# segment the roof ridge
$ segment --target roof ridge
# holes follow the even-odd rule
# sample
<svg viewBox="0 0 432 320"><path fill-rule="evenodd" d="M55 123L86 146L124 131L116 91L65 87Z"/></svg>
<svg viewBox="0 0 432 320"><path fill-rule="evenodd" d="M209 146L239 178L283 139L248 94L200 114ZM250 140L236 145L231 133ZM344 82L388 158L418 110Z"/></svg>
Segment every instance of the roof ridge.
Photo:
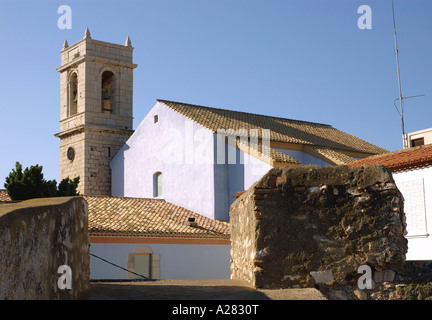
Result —
<svg viewBox="0 0 432 320"><path fill-rule="evenodd" d="M159 102L166 103L171 103L185 105L195 107L225 111L239 113L249 115L264 117L274 119L282 120L286 120L294 122L316 125L324 127L333 128L333 126L328 124L321 123L308 121L279 117L266 115L255 113L242 111L238 111L229 109L219 108L206 106L194 104L175 101L162 99L155 99ZM169 105L166 106L170 107Z"/></svg>

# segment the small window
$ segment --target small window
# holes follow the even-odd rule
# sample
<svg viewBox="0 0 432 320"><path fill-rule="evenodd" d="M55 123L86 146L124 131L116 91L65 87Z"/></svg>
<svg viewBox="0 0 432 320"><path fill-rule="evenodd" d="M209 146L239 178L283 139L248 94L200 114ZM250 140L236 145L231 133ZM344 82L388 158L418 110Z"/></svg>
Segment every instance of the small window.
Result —
<svg viewBox="0 0 432 320"><path fill-rule="evenodd" d="M411 140L411 147L415 147L419 146L424 145L424 138L417 138L419 139L415 139Z"/></svg>
<svg viewBox="0 0 432 320"><path fill-rule="evenodd" d="M158 121L158 115L155 115L154 118L154 123L157 123Z"/></svg>
<svg viewBox="0 0 432 320"><path fill-rule="evenodd" d="M162 196L162 173L160 172L156 172L153 176L153 195L154 197L158 197Z"/></svg>

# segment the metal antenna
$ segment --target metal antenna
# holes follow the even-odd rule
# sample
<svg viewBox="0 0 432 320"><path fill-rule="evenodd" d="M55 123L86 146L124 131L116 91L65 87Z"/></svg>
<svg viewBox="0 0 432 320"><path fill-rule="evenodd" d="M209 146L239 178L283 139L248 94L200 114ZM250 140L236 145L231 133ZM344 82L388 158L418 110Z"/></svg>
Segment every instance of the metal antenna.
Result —
<svg viewBox="0 0 432 320"><path fill-rule="evenodd" d="M400 111L402 130L403 136L405 133L404 125L403 112L403 100L401 87L400 72L398 54L397 40L396 31L395 21L394 8L394 0L392 0L392 4L393 22L394 34L395 44L395 48L397 67L398 81L399 91Z"/></svg>
<svg viewBox="0 0 432 320"><path fill-rule="evenodd" d="M403 103L403 99L405 99L423 96L425 95L419 95L407 97L404 98L402 94L401 83L400 75L400 71L398 55L398 48L397 43L396 26L395 22L394 5L394 0L392 0L392 4L393 24L394 32L395 46L395 50L397 66L398 81L399 91L399 98L395 99L394 103L398 99L400 103L400 113L398 109L398 111L401 118L401 123L403 136L405 140L405 136L404 117Z"/></svg>

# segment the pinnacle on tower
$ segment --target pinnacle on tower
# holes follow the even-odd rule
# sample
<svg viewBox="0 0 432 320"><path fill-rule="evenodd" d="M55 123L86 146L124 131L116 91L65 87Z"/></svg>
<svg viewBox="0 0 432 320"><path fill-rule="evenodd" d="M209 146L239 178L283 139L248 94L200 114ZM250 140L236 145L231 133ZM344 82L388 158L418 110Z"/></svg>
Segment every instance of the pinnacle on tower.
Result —
<svg viewBox="0 0 432 320"><path fill-rule="evenodd" d="M91 39L91 35L88 27L87 27L84 34L84 39Z"/></svg>
<svg viewBox="0 0 432 320"><path fill-rule="evenodd" d="M67 40L65 40L63 44L62 50L63 49L67 49L65 48L69 47Z"/></svg>
<svg viewBox="0 0 432 320"><path fill-rule="evenodd" d="M125 46L130 47L131 45L131 41L129 36L127 36L127 38L125 42Z"/></svg>

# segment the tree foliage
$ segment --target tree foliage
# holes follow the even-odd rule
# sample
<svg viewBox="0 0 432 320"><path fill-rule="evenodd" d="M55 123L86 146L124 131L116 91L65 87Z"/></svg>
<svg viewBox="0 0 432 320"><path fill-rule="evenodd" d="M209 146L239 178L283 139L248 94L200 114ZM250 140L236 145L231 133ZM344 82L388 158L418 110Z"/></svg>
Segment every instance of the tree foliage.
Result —
<svg viewBox="0 0 432 320"><path fill-rule="evenodd" d="M70 196L79 195L76 191L80 179L79 176L73 179L69 179L68 177L64 179L59 183L57 192L57 196Z"/></svg>
<svg viewBox="0 0 432 320"><path fill-rule="evenodd" d="M79 181L79 177L74 178L73 180L66 178L61 181L58 186L56 180L45 180L42 171L43 167L38 165L31 166L23 171L22 166L19 162L16 162L15 169L13 169L5 179L4 186L12 200L24 200L34 198L70 196L76 196L80 194L76 191Z"/></svg>

